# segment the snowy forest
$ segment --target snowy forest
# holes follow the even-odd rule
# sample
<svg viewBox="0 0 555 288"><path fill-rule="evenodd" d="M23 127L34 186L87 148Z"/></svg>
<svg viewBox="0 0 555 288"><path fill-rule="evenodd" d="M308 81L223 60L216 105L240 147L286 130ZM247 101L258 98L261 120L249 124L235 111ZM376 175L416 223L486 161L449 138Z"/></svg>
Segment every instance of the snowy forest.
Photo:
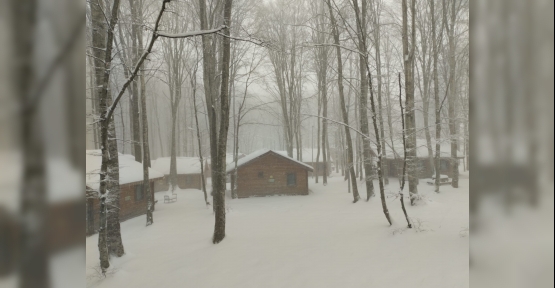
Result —
<svg viewBox="0 0 555 288"><path fill-rule="evenodd" d="M87 286L118 287L129 282L133 288L163 283L175 288L191 280L190 287L261 287L262 279L289 275L266 287L322 287L325 279L308 270L293 276L291 271L238 259L250 244L239 235L244 232L254 233L252 241L278 241L275 253L260 247L260 256L284 265L291 262L283 258L307 248L296 242L274 240L278 230L309 242L330 237L311 254L305 264L330 261L316 256L330 245L352 245L380 251L352 261L362 272L367 263L383 261L384 274L375 279L377 287L447 287L468 287L469 95L469 0L454 0L86 0L86 133L87 169L94 164L97 185L87 183L87 204L98 208L87 208L87 216L99 223L87 240L87 270ZM282 183L272 168L297 169L302 172L286 173L286 187L306 185L306 196L245 197L242 190L255 182L246 171L259 164L255 179L264 179L265 186ZM411 270L409 279L399 279L411 265L420 266L414 251L387 237L404 237L432 257L450 257L451 264ZM195 258L205 270L239 265L225 281L215 282L210 273L194 266ZM342 228L331 234L343 234L333 243L329 230L304 227L310 223L340 227L342 222L357 222L359 227ZM184 266L172 266L173 257L160 257L168 247L189 252L175 252L192 262ZM120 218L128 203L145 199L132 217ZM293 228L275 220L293 215L305 220ZM441 270L449 280L426 279L433 267ZM197 189L183 188L180 183L193 183L193 170L200 175ZM134 180L142 186L130 197L123 193ZM352 288L370 284L352 274ZM259 275L244 286L248 272L239 272L241 267ZM161 275L150 281L138 274L154 274L171 274L167 280ZM319 218L321 208L338 215ZM144 247L136 241L141 238L156 242ZM177 240L194 232L196 240ZM371 234L349 236L362 228ZM180 281L174 273L186 273ZM270 196L259 190L255 196ZM221 247L215 252L208 244ZM149 262L153 256L162 263ZM142 269L151 264L162 267Z"/></svg>

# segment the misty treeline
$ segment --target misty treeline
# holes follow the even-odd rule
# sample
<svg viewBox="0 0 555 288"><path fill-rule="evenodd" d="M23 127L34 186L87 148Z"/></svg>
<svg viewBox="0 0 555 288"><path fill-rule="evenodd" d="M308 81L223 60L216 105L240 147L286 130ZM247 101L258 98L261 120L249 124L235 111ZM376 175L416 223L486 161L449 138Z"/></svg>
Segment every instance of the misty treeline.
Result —
<svg viewBox="0 0 555 288"><path fill-rule="evenodd" d="M162 157L171 157L170 184L175 187L176 156L198 157L209 165L215 218L214 244L225 238L225 172L229 153L236 164L239 153L247 154L261 148L285 150L291 158L303 159L303 148L314 148L306 158L330 164L331 169L345 177L355 203L363 190L367 202L379 193L387 220L391 222L385 199L385 188L390 178L407 179L410 203L414 205L418 203L417 148L424 148L436 175L436 192L439 192L441 146L450 145L450 164L453 171L452 187L457 187L459 161L466 170L468 166L468 114L469 75L468 0L285 0L265 1L243 0L185 0L181 1L141 0L87 0L87 123L88 149L102 150L99 247L103 271L109 267L109 255L120 257L124 252L118 220L119 193L117 153L132 154L144 167L144 179L147 184L150 161ZM390 175L385 158L401 159L403 164L395 175ZM148 202L147 225L154 224L152 191L147 191ZM324 171L321 181L316 175L316 183L327 184L328 171ZM372 186L376 178L380 187Z"/></svg>

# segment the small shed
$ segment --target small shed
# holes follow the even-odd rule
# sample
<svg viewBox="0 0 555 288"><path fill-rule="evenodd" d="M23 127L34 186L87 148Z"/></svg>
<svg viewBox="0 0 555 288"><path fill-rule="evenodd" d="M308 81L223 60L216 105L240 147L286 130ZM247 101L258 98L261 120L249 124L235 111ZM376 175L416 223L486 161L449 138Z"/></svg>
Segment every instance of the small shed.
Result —
<svg viewBox="0 0 555 288"><path fill-rule="evenodd" d="M254 152L240 159L237 164L237 183L236 187L238 198L245 198L253 196L286 195L308 195L308 173L313 171L312 167L302 162L293 159L271 150L263 149ZM226 171L229 175L234 169L234 166L229 166Z"/></svg>
<svg viewBox="0 0 555 288"><path fill-rule="evenodd" d="M142 163L135 161L133 155L122 154L118 153L119 161L119 183L120 191L119 216L120 222L145 214L147 210L147 198L144 192L143 185L143 167ZM86 150L86 205L87 234L91 234L98 230L99 224L99 209L100 205L99 200L100 169L102 157L100 150ZM149 168L150 188L154 201L154 182L163 178L163 174L153 169Z"/></svg>
<svg viewBox="0 0 555 288"><path fill-rule="evenodd" d="M176 157L177 186L181 189L202 189L201 164L198 157ZM169 184L171 157L163 157L157 159L151 163L153 169L160 172L164 175L163 179L156 181L154 191L156 192L169 191ZM206 171L204 171L206 178Z"/></svg>

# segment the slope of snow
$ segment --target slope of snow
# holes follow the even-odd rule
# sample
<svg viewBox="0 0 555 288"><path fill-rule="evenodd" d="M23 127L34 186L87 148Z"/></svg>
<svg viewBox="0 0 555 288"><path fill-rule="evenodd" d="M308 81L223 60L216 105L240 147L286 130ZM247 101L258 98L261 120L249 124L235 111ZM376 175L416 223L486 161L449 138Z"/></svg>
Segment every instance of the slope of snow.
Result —
<svg viewBox="0 0 555 288"><path fill-rule="evenodd" d="M176 168L177 174L201 174L201 165L199 157L176 157ZM166 175L170 175L170 167L171 157L163 157L152 161L152 168Z"/></svg>
<svg viewBox="0 0 555 288"><path fill-rule="evenodd" d="M272 152L289 160L296 162L296 163L305 167L312 171L313 169L311 166L304 163L296 160L287 156L287 154L284 155L278 152L268 149L261 149L249 154L242 158L237 161L237 167L239 167L265 154L269 152ZM232 164L226 166L226 172L228 173L234 170L236 165Z"/></svg>
<svg viewBox="0 0 555 288"><path fill-rule="evenodd" d="M190 189L177 191L179 201L169 204L157 203L153 226L145 227L145 217L141 216L124 222L121 226L126 255L118 259L112 259L109 276L104 279L90 277L98 265L97 235L86 238L87 274L89 287L113 288L118 287L192 287L267 288L324 287L395 287L456 288L469 286L468 243L468 174L461 174L460 189L442 186L440 194L435 194L432 187L421 181L418 188L424 199L420 206L408 206L407 210L416 227L408 231L399 202L391 193L397 192L398 183L393 177L387 187L388 193L387 203L394 222L393 226L388 225L382 212L379 196L365 202L352 203L352 195L347 193L347 185L340 175L334 174L327 185L317 184L310 177L309 182L311 193L306 196L279 196L232 199L227 194L226 201L227 211L226 238L217 245L211 243L214 221L213 208L205 206L202 191ZM363 182L359 182L360 193L365 195Z"/></svg>
<svg viewBox="0 0 555 288"><path fill-rule="evenodd" d="M143 168L142 163L137 162L132 155L118 153L119 165L119 183L123 184L135 182L143 180ZM100 150L86 150L86 185L95 190L99 187L100 176L99 173L100 171L102 158ZM153 169L149 168L149 178L151 179L164 177L163 174Z"/></svg>

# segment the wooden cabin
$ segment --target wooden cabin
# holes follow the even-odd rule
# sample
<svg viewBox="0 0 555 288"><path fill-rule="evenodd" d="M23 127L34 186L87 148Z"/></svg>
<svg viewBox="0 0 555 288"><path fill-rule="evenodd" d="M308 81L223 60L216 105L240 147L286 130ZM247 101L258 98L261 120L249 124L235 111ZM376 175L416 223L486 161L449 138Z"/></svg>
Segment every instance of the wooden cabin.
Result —
<svg viewBox="0 0 555 288"><path fill-rule="evenodd" d="M177 186L181 189L202 189L201 164L198 157L176 157ZM171 157L163 157L152 161L152 168L161 173L165 176L156 182L154 191L159 192L168 191L170 188L169 182L170 176L170 171ZM204 171L206 178L207 176L206 171Z"/></svg>
<svg viewBox="0 0 555 288"><path fill-rule="evenodd" d="M136 162L133 155L129 155L119 154L119 185L120 189L119 214L120 221L124 221L147 213L147 198L143 186L143 167L142 163ZM99 174L101 162L101 154L100 150L87 150L86 159L86 219L87 235L95 233L98 229L99 225ZM154 194L155 182L163 179L164 175L156 170L149 168L149 183L153 201L154 201Z"/></svg>
<svg viewBox="0 0 555 288"><path fill-rule="evenodd" d="M288 195L308 195L308 173L313 171L312 167L302 162L295 160L274 151L265 149L254 152L240 159L237 164L237 194L239 198L245 198L253 196ZM235 170L232 165L226 169L228 174Z"/></svg>

